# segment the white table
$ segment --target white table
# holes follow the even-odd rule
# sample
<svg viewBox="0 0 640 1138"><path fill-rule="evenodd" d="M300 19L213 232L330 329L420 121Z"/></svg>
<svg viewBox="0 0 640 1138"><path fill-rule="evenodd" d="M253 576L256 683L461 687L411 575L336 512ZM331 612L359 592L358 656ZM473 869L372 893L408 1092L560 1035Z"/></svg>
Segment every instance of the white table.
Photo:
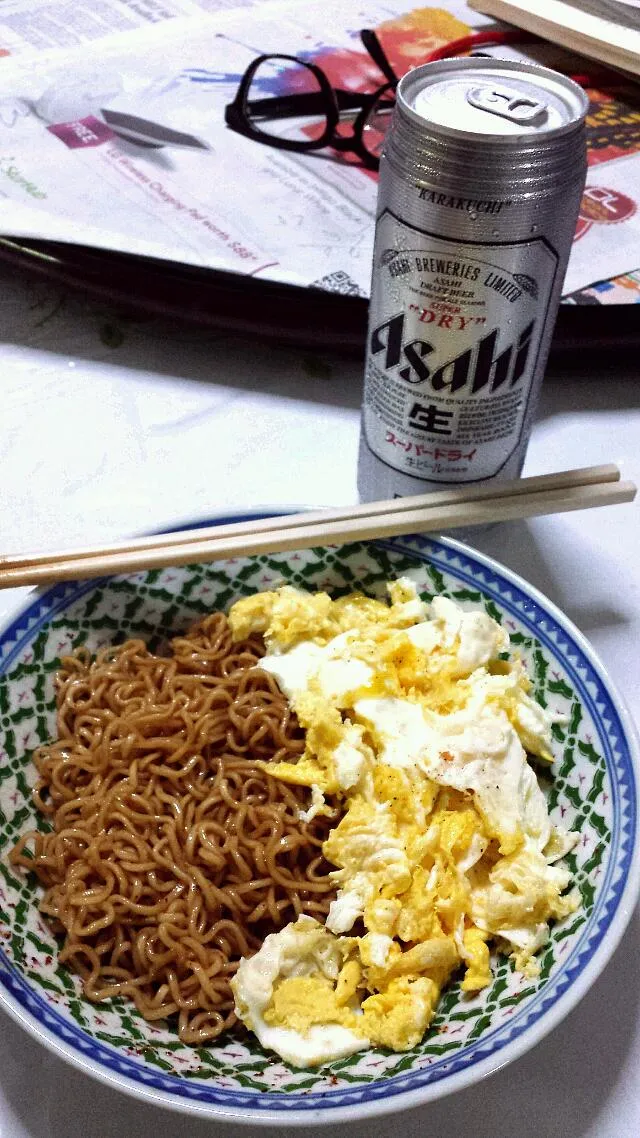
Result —
<svg viewBox="0 0 640 1138"><path fill-rule="evenodd" d="M337 354L249 346L211 333L167 327L166 322L117 319L105 306L79 303L53 287L0 273L0 545L4 548L54 547L120 535L248 507L352 503L356 498L355 476L361 365ZM622 943L602 977L567 1020L529 1054L480 1085L402 1117L349 1126L352 1138L389 1138L400 1127L406 1138L427 1134L443 1138L636 1138L640 1133L640 914L636 912ZM636 505L498 526L477 543L549 595L593 642L636 718L640 720L640 512ZM209 1123L147 1107L100 1085L47 1053L0 1012L0 1138L207 1138L248 1134L244 1127ZM637 373L588 375L588 352L573 376L555 375L546 382L527 462L528 474L609 461L619 461L625 475L640 483L640 389ZM0 594L0 617L25 591ZM327 1136L345 1129L328 1127Z"/></svg>

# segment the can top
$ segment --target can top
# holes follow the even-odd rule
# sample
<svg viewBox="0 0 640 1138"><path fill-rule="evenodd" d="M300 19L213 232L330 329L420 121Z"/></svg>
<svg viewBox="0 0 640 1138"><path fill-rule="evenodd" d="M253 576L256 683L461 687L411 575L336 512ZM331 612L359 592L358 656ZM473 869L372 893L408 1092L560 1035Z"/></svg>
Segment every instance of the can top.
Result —
<svg viewBox="0 0 640 1138"><path fill-rule="evenodd" d="M552 70L532 63L492 58L467 57L426 64L413 69L399 83L397 95L398 103L413 118L453 133L499 137L536 136L542 138L573 131L586 115L588 101L584 92L575 82Z"/></svg>

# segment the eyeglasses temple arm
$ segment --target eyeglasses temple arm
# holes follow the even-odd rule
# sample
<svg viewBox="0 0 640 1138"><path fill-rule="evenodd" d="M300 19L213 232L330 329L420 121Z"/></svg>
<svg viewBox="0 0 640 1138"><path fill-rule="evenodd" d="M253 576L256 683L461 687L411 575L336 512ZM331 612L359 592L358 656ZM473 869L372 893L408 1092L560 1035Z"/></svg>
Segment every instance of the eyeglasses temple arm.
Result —
<svg viewBox="0 0 640 1138"><path fill-rule="evenodd" d="M247 111L256 118L263 114L268 117L276 118L318 113L324 113L326 102L322 92L309 92L249 101L246 105ZM362 93L339 90L334 91L340 110L357 109L363 105L368 96Z"/></svg>
<svg viewBox="0 0 640 1138"><path fill-rule="evenodd" d="M363 45L373 61L383 74L389 83L395 87L400 80L392 67L376 34L371 30L365 29L360 32L360 38Z"/></svg>

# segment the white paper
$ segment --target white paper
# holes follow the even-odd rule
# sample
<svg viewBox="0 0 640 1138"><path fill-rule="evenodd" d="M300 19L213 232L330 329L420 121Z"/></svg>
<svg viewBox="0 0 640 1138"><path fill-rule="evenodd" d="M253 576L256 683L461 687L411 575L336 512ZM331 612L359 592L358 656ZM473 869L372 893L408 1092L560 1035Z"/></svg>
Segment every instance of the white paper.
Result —
<svg viewBox="0 0 640 1138"><path fill-rule="evenodd" d="M594 281L606 280L636 268L640 249L640 168L638 155L632 155L592 167L589 172L572 252L565 279L564 293L574 292L582 286L582 264L588 264Z"/></svg>

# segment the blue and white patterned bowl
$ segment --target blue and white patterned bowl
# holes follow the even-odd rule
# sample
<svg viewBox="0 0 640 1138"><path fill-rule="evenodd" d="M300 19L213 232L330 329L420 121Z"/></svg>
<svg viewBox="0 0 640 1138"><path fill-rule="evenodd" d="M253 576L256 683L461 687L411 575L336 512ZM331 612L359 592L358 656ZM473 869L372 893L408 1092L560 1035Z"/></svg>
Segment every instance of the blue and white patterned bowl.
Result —
<svg viewBox="0 0 640 1138"><path fill-rule="evenodd" d="M37 595L0 634L0 1000L8 1012L41 1042L89 1074L145 1100L196 1114L257 1124L333 1122L403 1109L463 1088L521 1055L562 1019L593 983L617 945L636 901L640 883L638 847L638 750L631 723L603 668L582 636L548 600L506 569L454 541L409 538L270 556L59 586ZM582 896L582 909L553 929L551 940L541 954L541 976L534 982L515 973L503 957L495 962L493 985L470 999L454 985L445 992L432 1027L422 1043L409 1053L363 1052L313 1071L292 1068L241 1035L198 1050L182 1044L168 1027L147 1024L124 1000L95 1006L83 999L77 979L57 964L54 938L38 912L38 889L8 865L7 856L18 835L36 823L29 789L34 779L29 751L52 733L54 721L53 677L59 656L81 642L95 649L122 633L150 638L179 630L204 613L284 579L307 588L358 588L381 595L386 580L410 571L425 595L444 591L468 607L482 606L506 627L528 663L537 698L565 716L563 727L556 726L554 777L547 790L552 817L581 833L580 843L567 859Z"/></svg>

